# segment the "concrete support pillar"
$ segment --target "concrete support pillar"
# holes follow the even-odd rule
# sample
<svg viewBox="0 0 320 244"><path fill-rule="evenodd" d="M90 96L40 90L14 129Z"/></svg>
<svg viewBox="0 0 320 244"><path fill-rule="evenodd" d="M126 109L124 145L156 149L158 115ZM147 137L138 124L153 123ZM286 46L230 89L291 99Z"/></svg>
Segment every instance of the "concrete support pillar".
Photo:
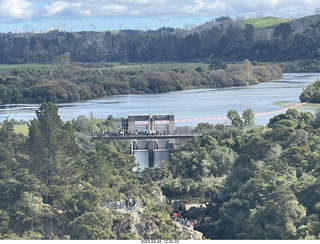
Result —
<svg viewBox="0 0 320 244"><path fill-rule="evenodd" d="M149 120L149 130L155 130L155 122L154 117L151 117Z"/></svg>
<svg viewBox="0 0 320 244"><path fill-rule="evenodd" d="M135 123L134 118L134 116L128 116L128 131L130 131L134 130Z"/></svg>
<svg viewBox="0 0 320 244"><path fill-rule="evenodd" d="M134 155L134 140L131 140L130 149L130 154Z"/></svg>
<svg viewBox="0 0 320 244"><path fill-rule="evenodd" d="M175 126L174 115L170 115L168 116L169 118L169 134L174 134L175 128Z"/></svg>
<svg viewBox="0 0 320 244"><path fill-rule="evenodd" d="M173 152L174 151L175 141L174 139L168 139L167 142L167 149L169 150L169 154Z"/></svg>
<svg viewBox="0 0 320 244"><path fill-rule="evenodd" d="M154 167L154 155L155 141L153 140L148 140L147 143L148 154L149 162L149 167Z"/></svg>

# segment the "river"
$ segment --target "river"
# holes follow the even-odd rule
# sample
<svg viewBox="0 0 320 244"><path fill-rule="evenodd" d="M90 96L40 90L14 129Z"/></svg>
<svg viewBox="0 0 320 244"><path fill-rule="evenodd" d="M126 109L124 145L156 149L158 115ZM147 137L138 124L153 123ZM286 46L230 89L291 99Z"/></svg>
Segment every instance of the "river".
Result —
<svg viewBox="0 0 320 244"><path fill-rule="evenodd" d="M244 110L249 108L253 109L255 113L260 113L274 111L283 108L274 103L279 102L298 103L303 88L320 77L320 73L285 73L281 79L254 85L239 87L212 89L196 89L165 93L157 94L134 94L109 96L104 98L72 103L62 103L58 104L60 117L65 121L74 119L80 115L90 116L91 114L97 118L105 118L111 115L116 118L137 114L174 114L177 120L183 119L204 118L220 116L225 116L229 109L236 109L241 115ZM11 104L0 106L0 121L3 121L7 116L16 120L29 120L35 118L35 111L42 104ZM192 121L180 123L176 125L196 125L201 122L218 123L228 123L227 119L216 120ZM267 124L270 118L277 115L277 113L255 117L255 123L258 125Z"/></svg>

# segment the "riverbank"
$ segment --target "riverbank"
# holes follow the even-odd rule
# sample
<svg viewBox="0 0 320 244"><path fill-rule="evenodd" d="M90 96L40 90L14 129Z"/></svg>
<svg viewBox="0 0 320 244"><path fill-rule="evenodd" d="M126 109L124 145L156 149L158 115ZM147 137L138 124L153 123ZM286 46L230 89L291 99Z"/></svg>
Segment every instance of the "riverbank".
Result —
<svg viewBox="0 0 320 244"><path fill-rule="evenodd" d="M248 86L223 88L203 89L196 89L154 94L132 94L108 96L103 98L89 100L81 102L67 103L56 103L59 107L59 114L64 121L72 120L81 115L89 117L93 116L98 119L106 118L109 114L116 118L127 117L128 115L139 114L174 114L176 120L188 120L193 119L226 116L229 109L234 109L240 113L250 108L256 113L264 113L284 108L275 103L280 102L299 104L299 97L304 87L315 80L320 77L320 73L310 73L306 74L296 73L287 73L280 79ZM4 106L0 106L0 121L4 121L6 117L10 116L9 119L22 120L28 121L35 117L35 112L42 103L37 104L21 104ZM255 122L256 125L266 125L271 117L277 114L270 114L256 117ZM177 125L190 126L195 126L199 123L207 121L196 121L179 122ZM228 119L208 121L215 124L220 123L228 124Z"/></svg>
<svg viewBox="0 0 320 244"><path fill-rule="evenodd" d="M216 70L206 64L200 63L173 65L141 65L140 69L136 67L118 68L109 67L101 68L84 68L78 64L62 65L57 64L49 66L36 70L21 70L15 69L0 76L2 87L2 91L0 94L0 104L18 104L51 102L56 103L68 103L100 98L113 95L136 94L145 94L164 93L189 89L210 88L238 87L261 83L282 77L282 72L279 66L275 65L252 65L251 61L246 60L240 63L231 64L222 69Z"/></svg>
<svg viewBox="0 0 320 244"><path fill-rule="evenodd" d="M316 110L320 108L320 104L316 103L306 103L304 104L300 106L299 105L299 109L308 110ZM275 105L284 107L285 108L297 105L300 103L293 102L289 102L279 101L280 102L276 102Z"/></svg>

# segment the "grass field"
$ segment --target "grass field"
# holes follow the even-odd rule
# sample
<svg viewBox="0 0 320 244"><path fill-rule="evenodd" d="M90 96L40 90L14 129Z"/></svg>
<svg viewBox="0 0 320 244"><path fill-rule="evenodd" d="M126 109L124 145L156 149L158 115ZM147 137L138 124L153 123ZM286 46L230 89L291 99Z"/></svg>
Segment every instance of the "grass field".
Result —
<svg viewBox="0 0 320 244"><path fill-rule="evenodd" d="M154 70L159 70L164 69L162 70L175 69L180 69L178 68L185 69L195 69L200 66L200 67L205 68L203 67L208 67L208 65L204 63L185 63L167 62L161 62L157 63L133 63L125 64L115 63L111 63L114 65L113 69L128 69L135 70L139 69Z"/></svg>
<svg viewBox="0 0 320 244"><path fill-rule="evenodd" d="M242 24L243 28L246 24L252 24L254 27L259 28L263 28L271 26L278 24L283 23L290 21L290 19L281 18L269 16L270 17L259 18L253 19L249 19L243 20Z"/></svg>
<svg viewBox="0 0 320 244"><path fill-rule="evenodd" d="M17 124L19 125L14 125L14 128L15 132L19 134L20 133L24 135L27 135L28 133L28 125L26 124Z"/></svg>
<svg viewBox="0 0 320 244"><path fill-rule="evenodd" d="M297 107L297 109L314 110L320 109L320 104L314 103L308 103L306 104L305 104L301 106ZM298 104L299 103L290 102L286 102L278 101L280 102L276 102L275 105L284 107L288 107L293 106Z"/></svg>
<svg viewBox="0 0 320 244"><path fill-rule="evenodd" d="M42 64L0 64L0 74L2 74L8 71L16 69L21 70L33 69L37 70L41 69L46 65Z"/></svg>
<svg viewBox="0 0 320 244"><path fill-rule="evenodd" d="M194 70L198 67L207 68L208 66L207 64L203 63L177 63L173 62L145 63L136 63L122 64L118 63L114 62L116 63L106 63L106 65L110 65L111 64L113 65L112 69L120 69L137 70L141 69L148 70L154 70L185 69L190 69ZM43 68L47 65L45 64L0 64L0 74L2 74L8 71L16 69L18 70L22 70L33 69L38 70ZM106 67L104 68L98 68L101 69L110 69L110 67ZM93 68L91 69L95 69L97 68Z"/></svg>

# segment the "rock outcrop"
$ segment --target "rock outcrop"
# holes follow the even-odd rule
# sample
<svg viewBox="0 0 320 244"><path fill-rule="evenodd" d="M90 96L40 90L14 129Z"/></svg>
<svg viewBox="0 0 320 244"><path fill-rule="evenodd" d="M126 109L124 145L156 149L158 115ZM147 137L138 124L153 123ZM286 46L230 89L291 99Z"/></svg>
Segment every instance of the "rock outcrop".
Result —
<svg viewBox="0 0 320 244"><path fill-rule="evenodd" d="M112 213L113 224L112 231L117 235L118 239L138 239L142 240L153 239L168 239L191 240L202 240L202 233L186 227L181 225L177 222L170 220L169 214L165 215L158 213L149 212L147 213L124 211L113 210Z"/></svg>

